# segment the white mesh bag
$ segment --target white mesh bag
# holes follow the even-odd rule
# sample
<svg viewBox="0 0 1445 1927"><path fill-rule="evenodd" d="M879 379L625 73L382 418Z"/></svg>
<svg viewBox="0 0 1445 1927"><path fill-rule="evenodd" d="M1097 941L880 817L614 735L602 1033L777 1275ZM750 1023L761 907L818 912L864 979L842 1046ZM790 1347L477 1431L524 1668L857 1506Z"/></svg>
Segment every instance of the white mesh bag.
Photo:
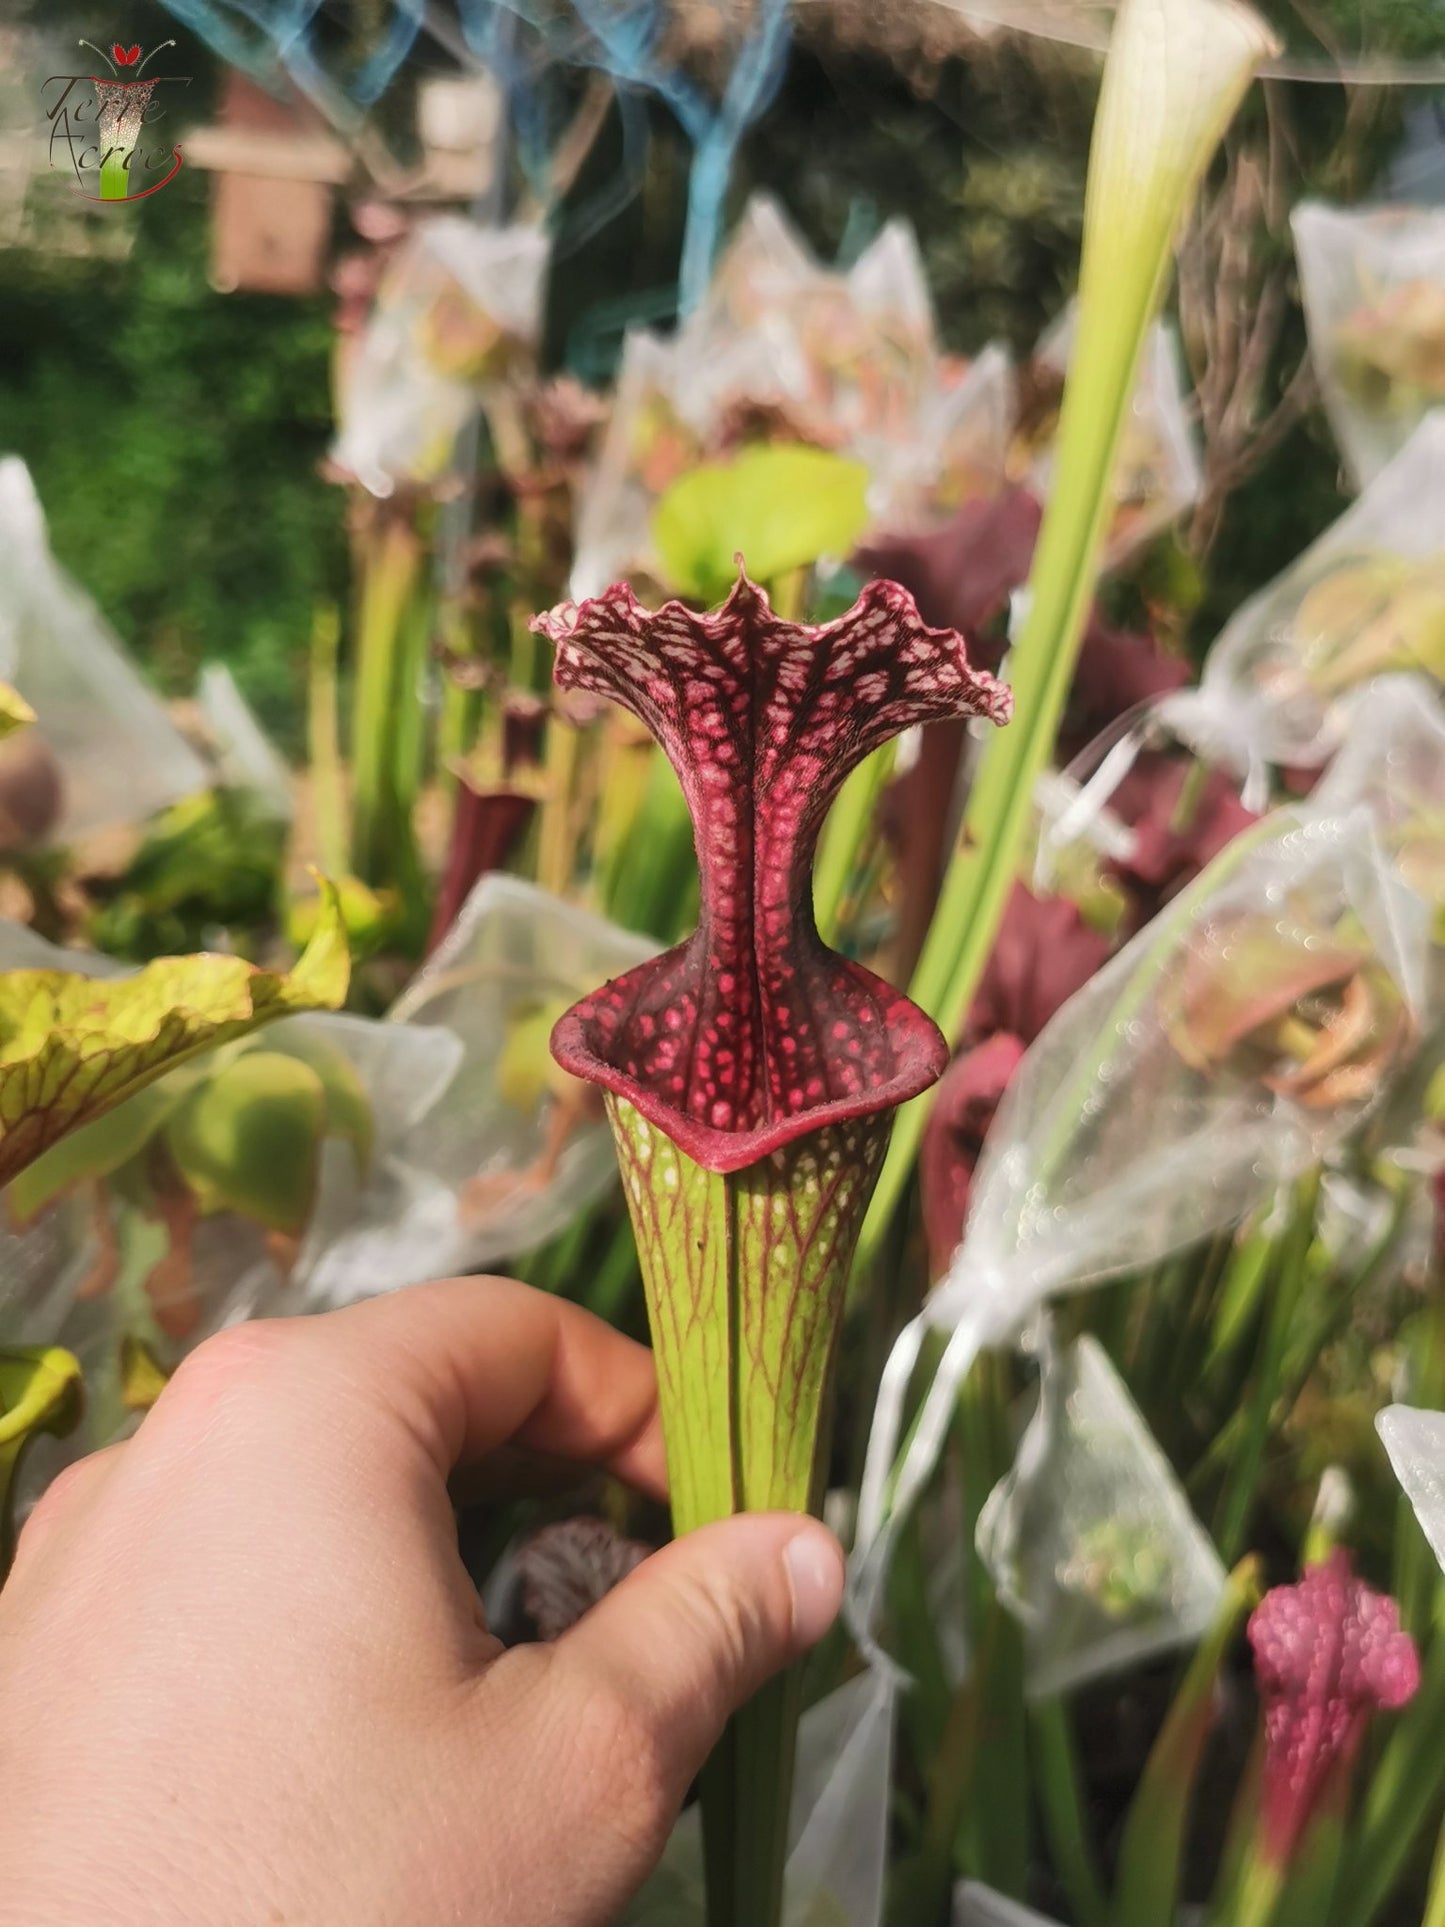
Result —
<svg viewBox="0 0 1445 1927"><path fill-rule="evenodd" d="M1031 1697L1048 1697L1198 1639L1213 1620L1225 1582L1224 1568L1172 1470L1106 1353L1087 1335L1058 1354L1050 1344L1043 1353L1037 1409L1020 1442L1015 1464L987 1500L977 1527L977 1546L999 1594L1025 1628L1026 1689Z"/></svg>
<svg viewBox="0 0 1445 1927"><path fill-rule="evenodd" d="M531 359L538 338L549 244L544 232L534 226L496 227L449 214L419 224L389 263L357 352L341 379L338 432L332 458L377 497L389 496L400 483L432 484L450 473L458 436L479 411L486 389Z"/></svg>
<svg viewBox="0 0 1445 1927"><path fill-rule="evenodd" d="M1203 755L1249 775L1266 766L1317 767L1342 744L1353 698L1376 675L1410 671L1445 679L1445 409L1423 419L1405 447L1376 475L1358 501L1268 586L1240 607L1209 650L1198 689L1174 692L1161 705L1159 714Z"/></svg>
<svg viewBox="0 0 1445 1927"><path fill-rule="evenodd" d="M26 465L17 457L0 458L0 676L14 684L37 712L36 732L57 758L61 777L60 811L50 835L66 842L102 828L140 822L173 802L209 787L208 771L128 659L120 641L93 602L57 563L48 544L44 516Z"/></svg>
<svg viewBox="0 0 1445 1927"><path fill-rule="evenodd" d="M1364 487L1396 456L1430 408L1445 404L1445 209L1393 206L1344 209L1308 200L1294 210L1292 221L1311 355L1334 431L1356 489Z"/></svg>

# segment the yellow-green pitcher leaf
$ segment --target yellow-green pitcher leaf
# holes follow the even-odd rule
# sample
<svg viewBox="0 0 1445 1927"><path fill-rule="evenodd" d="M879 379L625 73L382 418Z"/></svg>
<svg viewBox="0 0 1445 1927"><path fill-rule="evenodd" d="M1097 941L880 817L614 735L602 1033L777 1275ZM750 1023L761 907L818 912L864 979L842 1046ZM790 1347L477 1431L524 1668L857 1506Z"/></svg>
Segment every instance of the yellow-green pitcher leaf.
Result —
<svg viewBox="0 0 1445 1927"><path fill-rule="evenodd" d="M22 696L7 683L0 682L0 740L20 729L32 724L36 719L35 712Z"/></svg>
<svg viewBox="0 0 1445 1927"><path fill-rule="evenodd" d="M203 1214L236 1211L265 1228L295 1237L304 1229L315 1195L320 1144L327 1130L327 1097L322 1080L311 1066L281 1051L250 1051L190 1093L166 1126L166 1142L177 1167Z"/></svg>
<svg viewBox="0 0 1445 1927"><path fill-rule="evenodd" d="M359 1168L364 1173L369 1166L375 1139L375 1118L364 1080L344 1051L310 1029L289 1026L283 1040L278 1040L278 1048L310 1068L320 1080L325 1096L325 1135L341 1137L352 1145Z"/></svg>
<svg viewBox="0 0 1445 1927"><path fill-rule="evenodd" d="M286 975L257 968L236 957L205 955L161 959L129 978L94 980L55 970L24 970L0 974L0 1184L6 1184L65 1135L114 1108L178 1064L290 1012L339 1006L347 991L350 958L335 892L326 886L322 915L303 955Z"/></svg>
<svg viewBox="0 0 1445 1927"><path fill-rule="evenodd" d="M57 1347L7 1347L0 1350L0 1456L9 1451L39 1429L67 1430L79 1413L81 1368L71 1354Z"/></svg>
<svg viewBox="0 0 1445 1927"><path fill-rule="evenodd" d="M64 1436L78 1421L82 1407L81 1367L71 1354L57 1347L11 1347L0 1350L0 1578L8 1568L14 1543L10 1496L17 1467L30 1439L42 1431Z"/></svg>
<svg viewBox="0 0 1445 1927"><path fill-rule="evenodd" d="M393 889L375 890L355 877L343 875L334 886L349 947L356 958L370 957L394 935L402 916L400 897ZM294 899L287 910L286 926L288 938L295 945L309 944L320 922L327 916L329 907L326 896L307 895Z"/></svg>
<svg viewBox="0 0 1445 1927"><path fill-rule="evenodd" d="M14 1228L27 1228L52 1202L83 1183L107 1178L142 1152L186 1092L182 1081L168 1078L137 1093L133 1098L68 1134L17 1175L7 1192L8 1216Z"/></svg>
<svg viewBox="0 0 1445 1927"><path fill-rule="evenodd" d="M547 1095L555 1095L573 1081L554 1062L549 1045L553 1028L570 1000L558 998L543 1005L528 1006L509 1015L506 1030L497 1065L497 1090L505 1102L523 1114L531 1114Z"/></svg>
<svg viewBox="0 0 1445 1927"><path fill-rule="evenodd" d="M170 1373L152 1348L140 1337L133 1333L127 1333L122 1337L120 1349L120 1381L121 1399L126 1411L145 1412L153 1406L168 1382Z"/></svg>
<svg viewBox="0 0 1445 1927"><path fill-rule="evenodd" d="M666 581L678 593L712 603L726 594L737 577L736 555L742 553L752 579L765 583L827 555L847 556L867 526L867 470L863 465L830 452L798 443L748 448L730 461L704 464L688 472L663 495L654 514L652 532Z"/></svg>

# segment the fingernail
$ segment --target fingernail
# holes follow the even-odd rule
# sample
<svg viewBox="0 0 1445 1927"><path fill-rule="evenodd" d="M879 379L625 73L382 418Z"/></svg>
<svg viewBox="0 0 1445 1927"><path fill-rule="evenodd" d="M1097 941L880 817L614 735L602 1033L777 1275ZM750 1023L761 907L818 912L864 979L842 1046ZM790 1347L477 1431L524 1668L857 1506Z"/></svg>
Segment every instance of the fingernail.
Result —
<svg viewBox="0 0 1445 1927"><path fill-rule="evenodd" d="M783 1555L791 1586L794 1634L801 1647L812 1647L835 1621L842 1601L845 1574L841 1551L834 1537L818 1526L798 1533L785 1547Z"/></svg>

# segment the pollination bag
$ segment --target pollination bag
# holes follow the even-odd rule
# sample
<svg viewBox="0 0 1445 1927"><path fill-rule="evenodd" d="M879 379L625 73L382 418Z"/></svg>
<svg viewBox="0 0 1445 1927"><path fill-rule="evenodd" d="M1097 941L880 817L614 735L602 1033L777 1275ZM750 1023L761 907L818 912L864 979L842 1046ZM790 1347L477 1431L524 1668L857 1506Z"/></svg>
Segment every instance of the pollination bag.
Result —
<svg viewBox="0 0 1445 1927"><path fill-rule="evenodd" d="M1399 878L1427 904L1432 916L1436 955L1431 960L1431 978L1439 979L1441 964L1438 948L1445 939L1445 696L1437 683L1418 675L1383 676L1370 683L1350 705L1344 742L1312 793L1311 807L1319 812L1342 815L1363 805L1372 812L1384 851ZM1441 1004L1441 987L1437 981L1431 989L1432 1009Z"/></svg>
<svg viewBox="0 0 1445 1927"><path fill-rule="evenodd" d="M1354 1128L1413 1045L1424 981L1425 919L1405 914L1370 811L1321 817L1293 808L1279 811L1239 837L1061 1008L1027 1053L1004 1099L979 1166L964 1241L929 1308L936 1324L985 1295L1008 1309L1010 1330L1057 1289L1070 1289L1153 1262L1240 1218Z"/></svg>
<svg viewBox="0 0 1445 1927"><path fill-rule="evenodd" d="M918 439L916 471L910 480L906 475L885 519L888 529L906 529L915 523L925 526L947 518L971 500L991 498L1004 486L1017 409L1015 373L1007 347L996 342L987 344L971 362L955 370L942 368L937 396L929 411L934 428L932 440Z"/></svg>
<svg viewBox="0 0 1445 1927"><path fill-rule="evenodd" d="M906 222L889 222L847 271L822 267L769 196L751 198L722 256L706 298L670 339L637 329L626 335L611 420L579 503L571 594L580 600L625 577L641 591L664 580L651 532L653 510L670 486L699 463L724 459L754 442L802 442L858 460L869 472L868 507L876 526L895 526L944 513L972 493L1000 488L1013 417L1012 371L1002 348L987 349L973 365L961 365L938 351L934 315L916 239Z"/></svg>
<svg viewBox="0 0 1445 1927"><path fill-rule="evenodd" d="M0 747L0 814L14 822L14 842L36 845L74 840L95 831L142 821L172 803L210 787L210 773L128 659L121 642L94 603L57 563L50 549L43 512L27 467L18 457L0 457L0 677L14 684L36 711L38 722ZM23 798L10 794L19 780L33 793L42 775L41 794ZM36 753L44 755L44 769L37 772Z"/></svg>
<svg viewBox="0 0 1445 1927"><path fill-rule="evenodd" d="M1106 547L1105 565L1116 565L1180 518L1200 497L1202 470L1189 411L1189 392L1176 339L1166 322L1155 321L1146 340L1139 373L1122 437L1113 480L1115 508ZM1077 302L1073 300L1037 344L1030 378L1036 391L1020 425L1020 447L1013 462L1018 476L1040 500L1047 500L1052 485L1055 429L1077 323Z"/></svg>
<svg viewBox="0 0 1445 1927"><path fill-rule="evenodd" d="M1011 1342L1040 1306L1059 1294L1144 1268L1243 1218L1343 1141L1380 1100L1413 1054L1427 985L1428 921L1424 903L1400 888L1367 807L1342 817L1282 809L1240 835L1057 1012L1024 1056L1000 1105L975 1173L963 1241L936 1292L896 1345L883 1376L861 1493L849 1602L855 1633L870 1638L888 1560L889 1520L902 1516L927 1484L950 1421L957 1387L981 1349ZM929 1328L949 1332L947 1348L901 1458L896 1464L908 1383Z"/></svg>
<svg viewBox="0 0 1445 1927"><path fill-rule="evenodd" d="M66 1459L105 1444L132 1428L184 1354L216 1330L248 1318L309 1309L308 1271L337 1207L382 1186L409 1132L457 1072L463 1050L447 1031L397 1026L339 1013L292 1016L179 1067L112 1111L61 1140L10 1183L0 1200L0 1330L11 1343L64 1345L81 1360L87 1397L82 1425L70 1440L38 1447L26 1483L31 1492ZM0 925L0 968L60 968L86 975L117 974L110 959L55 949L17 925Z"/></svg>
<svg viewBox="0 0 1445 1927"><path fill-rule="evenodd" d="M661 573L651 539L652 512L665 489L702 458L707 425L684 419L674 398L679 343L634 328L625 335L610 417L595 461L582 488L577 508L570 592L579 601L602 592L615 581L627 578L638 590Z"/></svg>
<svg viewBox="0 0 1445 1927"><path fill-rule="evenodd" d="M1199 686L1166 697L1159 714L1203 755L1248 775L1268 766L1311 769L1325 762L1346 738L1350 699L1378 675L1417 672L1438 684L1445 679L1445 419L1444 408L1424 418L1408 442L1349 509L1282 573L1234 614L1208 652Z"/></svg>
<svg viewBox="0 0 1445 1927"><path fill-rule="evenodd" d="M895 1694L891 1681L871 1671L855 1677L813 1708L804 1720L795 1777L792 1815L793 1833L785 1879L784 1927L876 1927L882 1916L888 1850Z"/></svg>
<svg viewBox="0 0 1445 1927"><path fill-rule="evenodd" d="M458 437L479 411L487 389L534 361L550 242L537 226L498 227L447 214L418 224L389 262L357 351L341 376L338 403L339 432L331 458L377 497L387 497L401 484L431 485L451 473Z"/></svg>
<svg viewBox="0 0 1445 1927"><path fill-rule="evenodd" d="M1445 1413L1395 1404L1380 1412L1375 1424L1398 1479L1439 1562L1445 1570Z"/></svg>
<svg viewBox="0 0 1445 1927"><path fill-rule="evenodd" d="M1445 209L1385 206L1345 209L1312 200L1298 204L1291 217L1312 361L1334 432L1356 490L1367 486L1401 450L1429 409L1445 404Z"/></svg>
<svg viewBox="0 0 1445 1927"><path fill-rule="evenodd" d="M784 1895L784 1927L880 1927L887 1854L895 1688L889 1678L872 1671L855 1676L805 1713L800 1725L792 1796ZM675 1827L658 1870L623 1916L619 1927L703 1927L705 1911L700 1814L696 1805L688 1809Z"/></svg>
<svg viewBox="0 0 1445 1927"><path fill-rule="evenodd" d="M725 250L707 297L687 329L693 353L681 362L681 373L704 386L704 407L715 419L742 393L729 362L754 374L748 401L779 404L792 412L804 439L840 448L867 461L870 446L881 452L908 436L935 378L937 355L934 309L913 228L901 219L888 222L846 271L821 266L771 197L754 195Z"/></svg>
<svg viewBox="0 0 1445 1927"><path fill-rule="evenodd" d="M213 663L203 666L197 684L196 701L213 750L216 785L253 796L266 819L289 824L295 807L290 773L283 758L270 741L225 664Z"/></svg>
<svg viewBox="0 0 1445 1927"><path fill-rule="evenodd" d="M478 882L448 934L388 1016L389 1025L408 1032L440 1031L459 1040L462 1056L444 1092L406 1129L385 1185L353 1198L337 1193L306 1254L306 1289L315 1303L339 1302L431 1275L476 1268L546 1242L614 1181L616 1167L610 1132L592 1088L570 1078L552 1059L548 1040L557 1017L589 989L656 954L657 946L513 877L492 872Z"/></svg>
<svg viewBox="0 0 1445 1927"><path fill-rule="evenodd" d="M990 1495L979 1517L975 1543L1000 1597L1025 1627L1026 1692L1035 1699L1055 1695L1199 1638L1215 1616L1226 1580L1224 1568L1172 1470L1108 1356L1093 1338L1086 1335L1060 1351L1049 1337L1043 1345L1037 1408L1021 1439L1013 1467Z"/></svg>

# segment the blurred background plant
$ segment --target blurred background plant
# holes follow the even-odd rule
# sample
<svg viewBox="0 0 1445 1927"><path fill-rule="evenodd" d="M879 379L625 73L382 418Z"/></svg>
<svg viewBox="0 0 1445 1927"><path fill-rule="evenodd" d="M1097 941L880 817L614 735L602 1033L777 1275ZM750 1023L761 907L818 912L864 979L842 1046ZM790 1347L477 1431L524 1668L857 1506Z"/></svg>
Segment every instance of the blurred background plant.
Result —
<svg viewBox="0 0 1445 1927"><path fill-rule="evenodd" d="M0 1471L37 1417L76 1428L29 1449L21 1502L71 1453L132 1427L187 1347L231 1318L324 1305L448 1269L504 1264L636 1331L646 1325L635 1251L598 1102L551 1061L547 1036L565 1007L693 927L698 883L686 806L668 764L630 715L557 689L533 613L626 577L644 600L718 601L739 550L787 617L826 620L881 574L1018 688L1019 720L986 752L962 723L934 724L872 754L847 781L821 838L815 892L821 933L940 1015L955 1057L929 1109L901 1127L848 1298L826 1506L858 1548L852 1617L810 1664L789 1870L790 1918L806 1922L1385 1923L1445 1920L1442 1579L1373 1427L1386 1405L1445 1408L1440 1256L1442 907L1445 903L1445 379L1445 26L1418 5L1273 0L1271 54L1194 198L1167 307L1121 392L1121 443L1066 635L1040 598L1041 517L1067 488L1069 367L1100 392L1077 294L1088 147L1111 8L1078 4L773 5L317 10L182 0L128 9L125 40L179 39L181 175L134 208L79 210L48 163L40 85L121 26L90 3L12 9L0 47L0 662L40 719L0 751L0 964L106 978L178 949L279 966L328 916L308 867L331 874L356 964L347 1014L300 1018L185 1067L44 1154L8 1187L0 1255ZM612 1487L465 1516L462 1543L500 1626L552 1634L667 1525ZM701 1918L696 1842L685 1822L638 1921ZM963 946L951 905L1005 788L1012 815Z"/></svg>

